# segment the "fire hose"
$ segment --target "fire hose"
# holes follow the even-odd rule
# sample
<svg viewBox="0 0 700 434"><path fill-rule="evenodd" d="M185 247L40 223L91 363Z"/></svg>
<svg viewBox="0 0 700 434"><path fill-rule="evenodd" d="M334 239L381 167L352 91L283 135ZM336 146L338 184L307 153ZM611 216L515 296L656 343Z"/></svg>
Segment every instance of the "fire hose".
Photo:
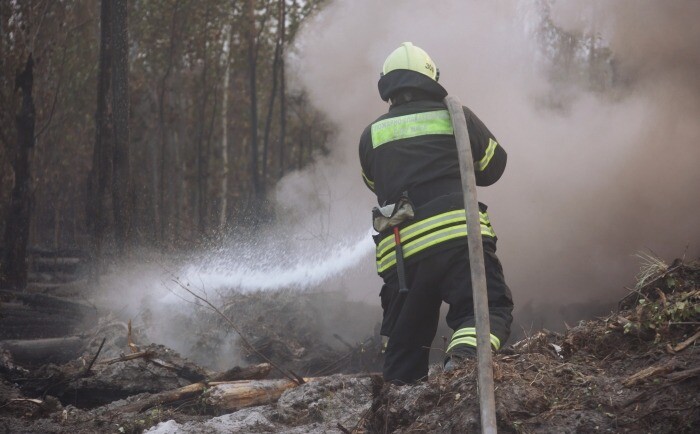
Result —
<svg viewBox="0 0 700 434"><path fill-rule="evenodd" d="M456 140L467 222L468 245L477 337L477 362L479 399L482 433L492 434L497 432L495 405L492 357L490 339L490 327L484 257L475 179L474 163L466 121L462 105L457 98L448 95L444 100L450 115Z"/></svg>

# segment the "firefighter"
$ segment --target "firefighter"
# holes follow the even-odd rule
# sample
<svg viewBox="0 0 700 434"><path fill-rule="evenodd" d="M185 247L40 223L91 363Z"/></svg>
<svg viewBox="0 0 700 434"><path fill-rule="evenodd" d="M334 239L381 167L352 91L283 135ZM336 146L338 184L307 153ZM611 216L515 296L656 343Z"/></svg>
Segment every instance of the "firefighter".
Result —
<svg viewBox="0 0 700 434"><path fill-rule="evenodd" d="M466 220L456 143L449 114L443 100L448 92L438 83L439 70L425 51L409 42L404 42L385 59L378 84L381 99L391 104L387 113L378 118L363 131L360 142L359 153L364 183L376 194L379 206L391 211L395 203L410 200L413 211L400 223L392 222L400 229L381 227L375 236L377 269L384 282L380 295L383 314L381 334L386 340L383 374L386 381L396 384L410 384L427 377L430 346L436 333L442 300L449 305L446 322L453 331L444 362L445 370L452 370L462 360L476 355L476 336L467 241ZM496 235L489 220L486 205L479 203L491 328L490 342L493 350L498 350L509 336L513 306L511 293L505 282L502 267L496 255ZM501 177L506 165L506 153L494 136L472 111L464 107L475 166L477 186L490 186ZM405 282L408 292L400 291L399 280ZM397 268L405 271L400 277Z"/></svg>

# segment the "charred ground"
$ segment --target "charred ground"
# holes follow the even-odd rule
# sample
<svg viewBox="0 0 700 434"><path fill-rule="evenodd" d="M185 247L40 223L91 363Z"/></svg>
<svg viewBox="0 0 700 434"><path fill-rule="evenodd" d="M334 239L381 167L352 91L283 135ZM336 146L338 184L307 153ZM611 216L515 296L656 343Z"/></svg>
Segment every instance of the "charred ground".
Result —
<svg viewBox="0 0 700 434"><path fill-rule="evenodd" d="M454 373L444 373L435 365L427 381L414 386L397 387L384 384L379 376L367 373L378 371L378 343L372 335L362 342L347 342L334 347L315 333L318 319L309 313L310 299L280 295L248 294L221 309L240 324L263 355L312 380L298 387L290 382L279 398L242 408L223 408L216 398L217 380L245 379L242 368L216 374L187 361L169 349L153 344L136 347L140 338L125 325L105 318L88 338L81 355L66 363L21 366L4 350L0 370L0 429L9 432L140 432L150 428L162 432L473 432L479 429L475 362L468 361ZM604 318L583 322L561 334L541 329L495 356L494 370L498 421L501 432L696 432L700 425L700 263L677 261L669 265L655 259L647 262L637 284L620 303L618 311ZM163 397L199 384L205 385L194 393L167 402ZM241 347L246 365L260 362L260 356ZM262 380L258 383L238 382L254 388L272 380ZM91 366L102 340L98 335L106 339L97 359ZM225 327L215 318L211 327ZM281 377L272 369L269 377ZM299 314L281 316L281 311Z"/></svg>

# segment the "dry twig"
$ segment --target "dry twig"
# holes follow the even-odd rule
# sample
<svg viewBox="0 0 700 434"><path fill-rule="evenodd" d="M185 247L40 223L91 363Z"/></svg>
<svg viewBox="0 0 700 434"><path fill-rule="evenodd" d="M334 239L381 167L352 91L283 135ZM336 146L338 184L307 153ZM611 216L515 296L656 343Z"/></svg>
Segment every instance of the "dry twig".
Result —
<svg viewBox="0 0 700 434"><path fill-rule="evenodd" d="M137 353L139 352L139 348L137 347L133 341L132 336L132 322L130 319L128 322L128 332L127 339L128 345L132 353Z"/></svg>
<svg viewBox="0 0 700 434"><path fill-rule="evenodd" d="M86 368L81 375L83 377L87 375L90 371L96 360L101 352L106 341L106 338L103 338L96 353Z"/></svg>
<svg viewBox="0 0 700 434"><path fill-rule="evenodd" d="M700 375L700 367L695 367L697 368L688 369L670 374L666 376L671 382L676 382L684 380L688 378L695 377Z"/></svg>
<svg viewBox="0 0 700 434"><path fill-rule="evenodd" d="M99 364L111 364L124 361L132 360L140 358L148 358L154 354L150 351L140 351L142 352L134 353L99 362Z"/></svg>
<svg viewBox="0 0 700 434"><path fill-rule="evenodd" d="M242 342L252 351L276 369L282 373L285 377L299 385L306 383L303 378L290 371L288 371L283 369L259 351L247 340L242 332L233 321L210 302L210 301L196 293L181 283L179 279L173 277L172 281L177 285L200 301L204 303L212 310L225 320L239 336Z"/></svg>
<svg viewBox="0 0 700 434"><path fill-rule="evenodd" d="M695 342L697 340L700 338L700 330L698 330L694 335L672 348L673 352L679 352L685 349Z"/></svg>
<svg viewBox="0 0 700 434"><path fill-rule="evenodd" d="M623 383L626 387L630 387L649 379L670 373L676 368L676 362L672 359L661 365L651 366L641 370L627 378Z"/></svg>

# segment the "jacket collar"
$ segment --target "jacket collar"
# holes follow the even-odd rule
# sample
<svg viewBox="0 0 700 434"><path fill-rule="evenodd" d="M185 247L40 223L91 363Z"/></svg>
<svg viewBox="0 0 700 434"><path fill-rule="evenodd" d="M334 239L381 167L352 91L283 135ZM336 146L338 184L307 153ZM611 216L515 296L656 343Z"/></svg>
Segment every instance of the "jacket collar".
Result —
<svg viewBox="0 0 700 434"><path fill-rule="evenodd" d="M420 99L430 99L439 101L443 99L448 93L440 84L428 77L418 72L407 70L394 70L381 77L378 82L378 87L381 98L386 102L393 96L404 90L410 90L417 89L415 97L420 95ZM419 98L408 99L414 100Z"/></svg>

